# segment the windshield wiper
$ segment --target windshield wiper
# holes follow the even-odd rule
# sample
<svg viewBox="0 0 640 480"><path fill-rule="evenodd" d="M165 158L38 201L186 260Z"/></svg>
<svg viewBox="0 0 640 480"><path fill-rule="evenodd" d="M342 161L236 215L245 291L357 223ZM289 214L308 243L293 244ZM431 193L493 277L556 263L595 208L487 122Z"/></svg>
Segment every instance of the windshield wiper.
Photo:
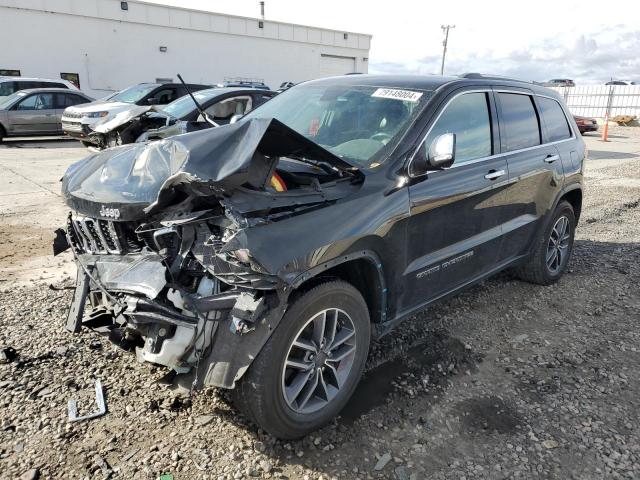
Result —
<svg viewBox="0 0 640 480"><path fill-rule="evenodd" d="M325 161L311 159L300 155L294 154L287 154L286 157L295 160L320 168L329 174L333 174L336 172L340 172L347 171L337 167L329 162Z"/></svg>

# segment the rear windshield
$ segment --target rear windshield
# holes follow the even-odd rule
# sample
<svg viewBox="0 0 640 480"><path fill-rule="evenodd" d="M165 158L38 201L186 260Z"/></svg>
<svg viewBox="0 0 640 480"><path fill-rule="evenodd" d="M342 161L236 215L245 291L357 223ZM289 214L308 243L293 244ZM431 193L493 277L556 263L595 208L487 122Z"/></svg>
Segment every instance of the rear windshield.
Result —
<svg viewBox="0 0 640 480"><path fill-rule="evenodd" d="M340 157L359 167L374 167L383 162L400 140L430 97L432 92L367 86L302 84L281 93L243 118L275 118L299 133Z"/></svg>

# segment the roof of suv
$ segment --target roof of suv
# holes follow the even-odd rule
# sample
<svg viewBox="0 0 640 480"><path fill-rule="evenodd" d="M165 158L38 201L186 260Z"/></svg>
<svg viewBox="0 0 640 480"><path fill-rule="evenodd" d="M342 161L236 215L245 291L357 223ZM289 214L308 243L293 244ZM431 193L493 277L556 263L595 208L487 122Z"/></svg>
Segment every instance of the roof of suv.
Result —
<svg viewBox="0 0 640 480"><path fill-rule="evenodd" d="M353 85L377 87L405 88L432 91L444 85L459 83L463 85L496 85L526 88L538 93L549 92L548 89L530 82L503 77L482 75L473 73L460 76L418 75L373 75L365 74L328 77L304 83Z"/></svg>

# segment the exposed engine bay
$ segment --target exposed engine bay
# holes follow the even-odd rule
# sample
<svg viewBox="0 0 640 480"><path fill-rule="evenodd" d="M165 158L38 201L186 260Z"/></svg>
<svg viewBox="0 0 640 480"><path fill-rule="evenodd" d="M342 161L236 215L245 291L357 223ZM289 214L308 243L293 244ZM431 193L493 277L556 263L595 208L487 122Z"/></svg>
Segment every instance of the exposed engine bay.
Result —
<svg viewBox="0 0 640 480"><path fill-rule="evenodd" d="M286 248L286 236L277 239L264 227L331 204L360 188L363 175L353 166L276 120L254 119L154 142L125 145L96 153L70 167L63 179L63 194L71 210L65 229L58 230L54 248L56 254L71 247L78 267L77 286L65 327L75 333L85 326L96 330L124 349L135 351L139 360L169 367L174 383L191 389L209 385L232 388L251 363L283 316L292 283L305 266L287 263L286 268L265 254L264 241L280 241L279 248Z"/></svg>

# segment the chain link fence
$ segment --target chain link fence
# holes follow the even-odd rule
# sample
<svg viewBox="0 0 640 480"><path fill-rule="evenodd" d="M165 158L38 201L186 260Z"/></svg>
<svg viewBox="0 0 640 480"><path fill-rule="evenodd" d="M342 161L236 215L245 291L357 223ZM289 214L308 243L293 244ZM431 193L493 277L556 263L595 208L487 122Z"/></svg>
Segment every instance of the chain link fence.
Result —
<svg viewBox="0 0 640 480"><path fill-rule="evenodd" d="M640 119L640 85L588 85L572 87L551 87L563 97L569 109L574 115L599 118L604 118L608 113L609 119L618 115L633 115Z"/></svg>

